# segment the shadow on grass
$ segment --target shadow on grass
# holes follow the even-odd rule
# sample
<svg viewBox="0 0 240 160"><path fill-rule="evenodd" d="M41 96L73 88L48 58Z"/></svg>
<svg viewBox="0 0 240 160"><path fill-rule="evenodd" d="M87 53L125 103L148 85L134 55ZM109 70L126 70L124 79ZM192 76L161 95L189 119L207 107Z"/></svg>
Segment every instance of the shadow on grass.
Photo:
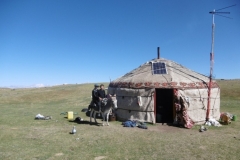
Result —
<svg viewBox="0 0 240 160"><path fill-rule="evenodd" d="M187 129L183 126L178 124L168 123L167 124L168 126L173 127Z"/></svg>
<svg viewBox="0 0 240 160"><path fill-rule="evenodd" d="M92 123L89 121L85 120L81 120L81 119L82 118L78 117L74 120L68 122L72 123L81 124L85 124L86 126L86 124L90 125L101 126L101 123L97 123L93 122Z"/></svg>
<svg viewBox="0 0 240 160"><path fill-rule="evenodd" d="M96 114L96 119L102 119L102 115L97 113ZM86 114L87 117L90 117L90 111L87 111Z"/></svg>
<svg viewBox="0 0 240 160"><path fill-rule="evenodd" d="M177 128L188 129L183 126L179 124L169 123L158 123L164 125L175 128Z"/></svg>

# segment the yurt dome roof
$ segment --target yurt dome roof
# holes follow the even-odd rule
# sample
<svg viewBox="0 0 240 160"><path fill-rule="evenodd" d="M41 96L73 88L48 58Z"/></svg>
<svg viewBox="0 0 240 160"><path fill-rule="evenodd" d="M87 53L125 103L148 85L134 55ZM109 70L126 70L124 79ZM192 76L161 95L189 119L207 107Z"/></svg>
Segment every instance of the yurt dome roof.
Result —
<svg viewBox="0 0 240 160"><path fill-rule="evenodd" d="M209 81L209 77L206 76L191 70L173 61L162 58L158 59L154 59L145 63L139 67L129 72L123 76L115 80L110 83L109 87L114 87L114 88L118 87L123 88L207 88ZM213 81L212 88L218 88L217 82Z"/></svg>

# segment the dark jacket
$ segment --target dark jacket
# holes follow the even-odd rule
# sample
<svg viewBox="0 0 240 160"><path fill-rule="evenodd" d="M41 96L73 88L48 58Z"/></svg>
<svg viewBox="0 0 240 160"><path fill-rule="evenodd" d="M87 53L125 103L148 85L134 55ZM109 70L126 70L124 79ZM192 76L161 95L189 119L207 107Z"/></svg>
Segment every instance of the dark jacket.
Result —
<svg viewBox="0 0 240 160"><path fill-rule="evenodd" d="M102 98L106 98L105 90L99 89L98 92L98 97Z"/></svg>
<svg viewBox="0 0 240 160"><path fill-rule="evenodd" d="M98 90L97 89L93 89L92 92L92 101L95 102L99 102Z"/></svg>

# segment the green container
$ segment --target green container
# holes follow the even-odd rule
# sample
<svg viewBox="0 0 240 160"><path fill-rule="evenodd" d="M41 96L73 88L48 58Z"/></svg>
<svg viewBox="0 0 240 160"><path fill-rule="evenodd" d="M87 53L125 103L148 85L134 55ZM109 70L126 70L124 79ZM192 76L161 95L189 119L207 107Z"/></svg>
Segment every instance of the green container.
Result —
<svg viewBox="0 0 240 160"><path fill-rule="evenodd" d="M236 121L237 120L237 116L235 115L233 115L233 119L231 120Z"/></svg>

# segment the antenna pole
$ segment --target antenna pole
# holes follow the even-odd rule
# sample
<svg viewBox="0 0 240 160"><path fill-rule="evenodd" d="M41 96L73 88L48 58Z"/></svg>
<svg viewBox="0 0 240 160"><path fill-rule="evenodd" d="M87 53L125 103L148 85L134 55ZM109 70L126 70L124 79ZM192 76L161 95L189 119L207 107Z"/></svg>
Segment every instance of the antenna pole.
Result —
<svg viewBox="0 0 240 160"><path fill-rule="evenodd" d="M212 14L212 41L211 45L210 62L210 74L209 78L208 91L208 100L207 107L206 118L206 122L209 121L210 108L211 102L211 96L212 80L213 69L214 61L214 34L215 30L214 15L217 14L215 15L224 14L230 14L230 12L219 12L219 10L221 10L235 6L237 6L235 5L237 4L233 5L219 9L218 10L214 10L208 13Z"/></svg>
<svg viewBox="0 0 240 160"><path fill-rule="evenodd" d="M210 61L210 74L209 78L208 93L208 101L207 106L206 121L210 120L209 119L210 108L211 100L211 96L212 80L213 69L214 61L214 35L215 27L214 18L214 14L212 14L212 41L211 46ZM215 10L213 10L213 13L215 13Z"/></svg>

